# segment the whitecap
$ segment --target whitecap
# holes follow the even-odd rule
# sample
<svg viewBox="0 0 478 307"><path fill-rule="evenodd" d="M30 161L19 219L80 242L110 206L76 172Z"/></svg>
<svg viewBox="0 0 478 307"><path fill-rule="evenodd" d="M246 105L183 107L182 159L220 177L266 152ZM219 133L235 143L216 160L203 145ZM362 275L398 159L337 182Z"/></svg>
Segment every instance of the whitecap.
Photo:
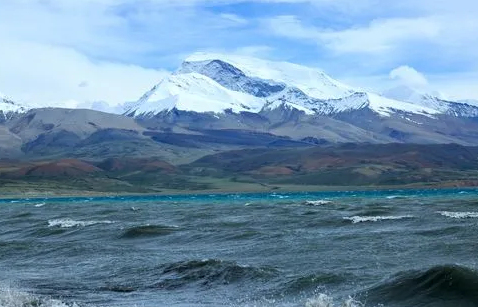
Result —
<svg viewBox="0 0 478 307"><path fill-rule="evenodd" d="M306 205L315 206L319 206L329 204L333 202L329 200L307 200L303 203Z"/></svg>
<svg viewBox="0 0 478 307"><path fill-rule="evenodd" d="M305 307L333 307L337 306L346 307L363 307L364 305L360 302L350 297L344 301L338 304L335 303L333 298L331 296L324 294L320 294L316 296L316 297L308 299L305 303Z"/></svg>
<svg viewBox="0 0 478 307"><path fill-rule="evenodd" d="M391 196L386 196L386 199L397 199L406 198L406 196L398 195L389 195Z"/></svg>
<svg viewBox="0 0 478 307"><path fill-rule="evenodd" d="M36 207L42 207L46 205L46 203L42 202L44 203L40 203L33 205Z"/></svg>
<svg viewBox="0 0 478 307"><path fill-rule="evenodd" d="M44 297L39 296L23 291L15 289L11 287L2 286L0 289L0 306L17 307L33 306L46 307L79 307L79 305L74 302L72 303L66 303L60 300Z"/></svg>
<svg viewBox="0 0 478 307"><path fill-rule="evenodd" d="M56 227L65 228L78 227L82 227L94 225L99 224L108 224L115 223L112 221L107 221L109 220L103 221L77 221L67 218L65 219L57 219L49 220L48 223L48 227Z"/></svg>
<svg viewBox="0 0 478 307"><path fill-rule="evenodd" d="M478 212L458 212L442 211L438 211L439 214L446 217L458 219L473 218L478 218Z"/></svg>
<svg viewBox="0 0 478 307"><path fill-rule="evenodd" d="M397 220L414 218L414 216L408 215L404 215L400 216L360 216L344 217L345 220L348 220L355 224L357 223L368 222L375 222L387 220Z"/></svg>

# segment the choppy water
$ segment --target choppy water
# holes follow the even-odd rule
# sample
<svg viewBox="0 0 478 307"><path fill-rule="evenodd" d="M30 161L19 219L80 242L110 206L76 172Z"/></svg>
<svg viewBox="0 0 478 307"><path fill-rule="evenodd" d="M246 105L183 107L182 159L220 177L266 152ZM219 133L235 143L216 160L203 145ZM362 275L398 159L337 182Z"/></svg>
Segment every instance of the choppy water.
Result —
<svg viewBox="0 0 478 307"><path fill-rule="evenodd" d="M416 190L412 191L387 191L283 194L213 195L142 197L0 200L0 306L44 307L55 306L334 306L478 306L478 190Z"/></svg>

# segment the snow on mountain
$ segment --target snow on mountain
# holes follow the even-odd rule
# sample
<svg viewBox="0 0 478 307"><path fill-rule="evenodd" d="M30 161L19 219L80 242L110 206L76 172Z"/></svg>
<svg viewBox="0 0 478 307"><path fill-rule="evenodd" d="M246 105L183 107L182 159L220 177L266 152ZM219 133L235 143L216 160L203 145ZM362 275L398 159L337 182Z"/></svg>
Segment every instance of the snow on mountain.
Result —
<svg viewBox="0 0 478 307"><path fill-rule="evenodd" d="M250 77L256 77L265 80L272 80L276 82L280 82L299 89L309 96L314 98L323 99L340 98L348 96L356 92L351 88L331 78L322 71L315 69L287 62L274 62L250 57L209 53L196 53L186 58L185 63L197 62L202 63L215 60L221 60L230 64L241 70L244 74Z"/></svg>
<svg viewBox="0 0 478 307"><path fill-rule="evenodd" d="M448 102L439 98L428 93L423 93L419 91L406 86L400 86L388 90L382 93L383 96L393 99L407 102L426 107L435 109L442 113L446 113L450 107Z"/></svg>
<svg viewBox="0 0 478 307"><path fill-rule="evenodd" d="M24 113L28 111L31 107L21 104L15 102L0 92L0 113L4 113L4 116L8 116L15 113Z"/></svg>
<svg viewBox="0 0 478 307"><path fill-rule="evenodd" d="M467 117L478 116L478 105L472 101L451 101L446 99L439 93L428 93L419 91L406 86L400 86L388 90L382 93L383 96L393 99L408 102L418 106L421 106L435 110L438 113L456 116L462 116Z"/></svg>
<svg viewBox="0 0 478 307"><path fill-rule="evenodd" d="M431 116L438 113L438 111L433 109L405 102L387 98L373 93L357 92L349 96L339 99L332 99L321 102L323 107L319 109L313 108L316 113L325 115L329 115L363 109L367 108L377 113L382 116L387 117L398 112L404 112L418 114L426 116Z"/></svg>
<svg viewBox="0 0 478 307"><path fill-rule="evenodd" d="M429 116L440 113L440 111L436 109L425 106L407 102L392 99L388 98L375 94L371 93L367 93L370 108L378 113L383 116L389 116L397 111L401 112L405 112Z"/></svg>
<svg viewBox="0 0 478 307"><path fill-rule="evenodd" d="M149 91L139 100L137 104L132 105L125 113L140 116L154 115L164 111L175 109L186 111L221 113L229 109L235 112L247 111L254 112L259 112L264 103L262 99L248 94L227 89L208 77L197 73L185 73L183 74L173 74L163 80Z"/></svg>
<svg viewBox="0 0 478 307"><path fill-rule="evenodd" d="M278 108L296 109L310 115L329 115L367 108L383 117L387 117L401 112L417 114L432 117L439 114L446 114L456 116L478 116L478 107L471 104L452 102L430 94L422 93L406 87L400 87L387 91L381 95L352 88L330 77L320 70L285 62L275 62L242 56L207 53L196 53L187 58L177 71L151 89L138 102L128 105L126 114L137 116L148 116L175 109L185 111L222 113L226 110L256 112L271 110Z"/></svg>
<svg viewBox="0 0 478 307"><path fill-rule="evenodd" d="M458 100L456 101L463 104L467 104L469 105L478 107L478 100L472 99L463 99L462 100Z"/></svg>

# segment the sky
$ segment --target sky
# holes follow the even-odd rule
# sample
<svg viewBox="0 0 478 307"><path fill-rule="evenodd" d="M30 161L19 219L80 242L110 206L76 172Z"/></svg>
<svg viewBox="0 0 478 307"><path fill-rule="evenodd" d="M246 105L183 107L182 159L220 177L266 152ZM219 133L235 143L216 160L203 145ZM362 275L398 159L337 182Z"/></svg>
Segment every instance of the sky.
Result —
<svg viewBox="0 0 478 307"><path fill-rule="evenodd" d="M357 87L378 92L399 85L406 85L425 91L436 91L451 99L478 99L478 17L478 1L471 0L241 0L0 0L0 92L15 100L27 103L72 106L102 101L114 105L137 99L170 72L175 70L188 55L198 51L232 53L274 60L287 61L319 68L334 78Z"/></svg>

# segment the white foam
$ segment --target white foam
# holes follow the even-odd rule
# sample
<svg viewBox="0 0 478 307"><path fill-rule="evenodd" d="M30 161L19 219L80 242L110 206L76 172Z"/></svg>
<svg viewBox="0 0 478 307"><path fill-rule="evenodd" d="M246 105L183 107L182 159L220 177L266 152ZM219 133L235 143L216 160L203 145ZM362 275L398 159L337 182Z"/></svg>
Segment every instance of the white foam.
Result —
<svg viewBox="0 0 478 307"><path fill-rule="evenodd" d="M406 198L405 196L397 195L390 195L392 196L387 196L386 199L395 199Z"/></svg>
<svg viewBox="0 0 478 307"><path fill-rule="evenodd" d="M112 221L76 221L68 218L66 219L57 219L49 220L48 222L48 226L51 227L69 228L74 227L82 227L94 225L99 224L108 224L115 223Z"/></svg>
<svg viewBox="0 0 478 307"><path fill-rule="evenodd" d="M332 201L326 200L306 200L304 203L305 205L318 206L324 205L332 203Z"/></svg>
<svg viewBox="0 0 478 307"><path fill-rule="evenodd" d="M46 205L46 203L39 203L34 206L36 207L42 207Z"/></svg>
<svg viewBox="0 0 478 307"><path fill-rule="evenodd" d="M2 286L0 289L0 307L23 307L27 306L50 307L80 307L75 302L68 304L59 300L48 298L39 297L29 293L15 289L11 287L6 287Z"/></svg>
<svg viewBox="0 0 478 307"><path fill-rule="evenodd" d="M414 216L408 215L405 215L401 216L360 216L344 217L345 220L349 220L353 222L351 223L357 224L355 223L370 222L375 222L387 220L397 220L414 218Z"/></svg>
<svg viewBox="0 0 478 307"><path fill-rule="evenodd" d="M436 213L438 213L442 215L443 216L457 219L474 218L478 218L478 212L456 212L444 211L440 211Z"/></svg>
<svg viewBox="0 0 478 307"><path fill-rule="evenodd" d="M364 306L363 304L357 301L350 297L341 303L337 305L334 301L333 298L325 294L319 294L319 295L313 298L307 300L305 304L305 307L333 307L337 306L346 307L360 307Z"/></svg>
<svg viewBox="0 0 478 307"><path fill-rule="evenodd" d="M270 194L271 197L273 197L281 199L289 198L290 197L286 195L282 195L275 193Z"/></svg>

